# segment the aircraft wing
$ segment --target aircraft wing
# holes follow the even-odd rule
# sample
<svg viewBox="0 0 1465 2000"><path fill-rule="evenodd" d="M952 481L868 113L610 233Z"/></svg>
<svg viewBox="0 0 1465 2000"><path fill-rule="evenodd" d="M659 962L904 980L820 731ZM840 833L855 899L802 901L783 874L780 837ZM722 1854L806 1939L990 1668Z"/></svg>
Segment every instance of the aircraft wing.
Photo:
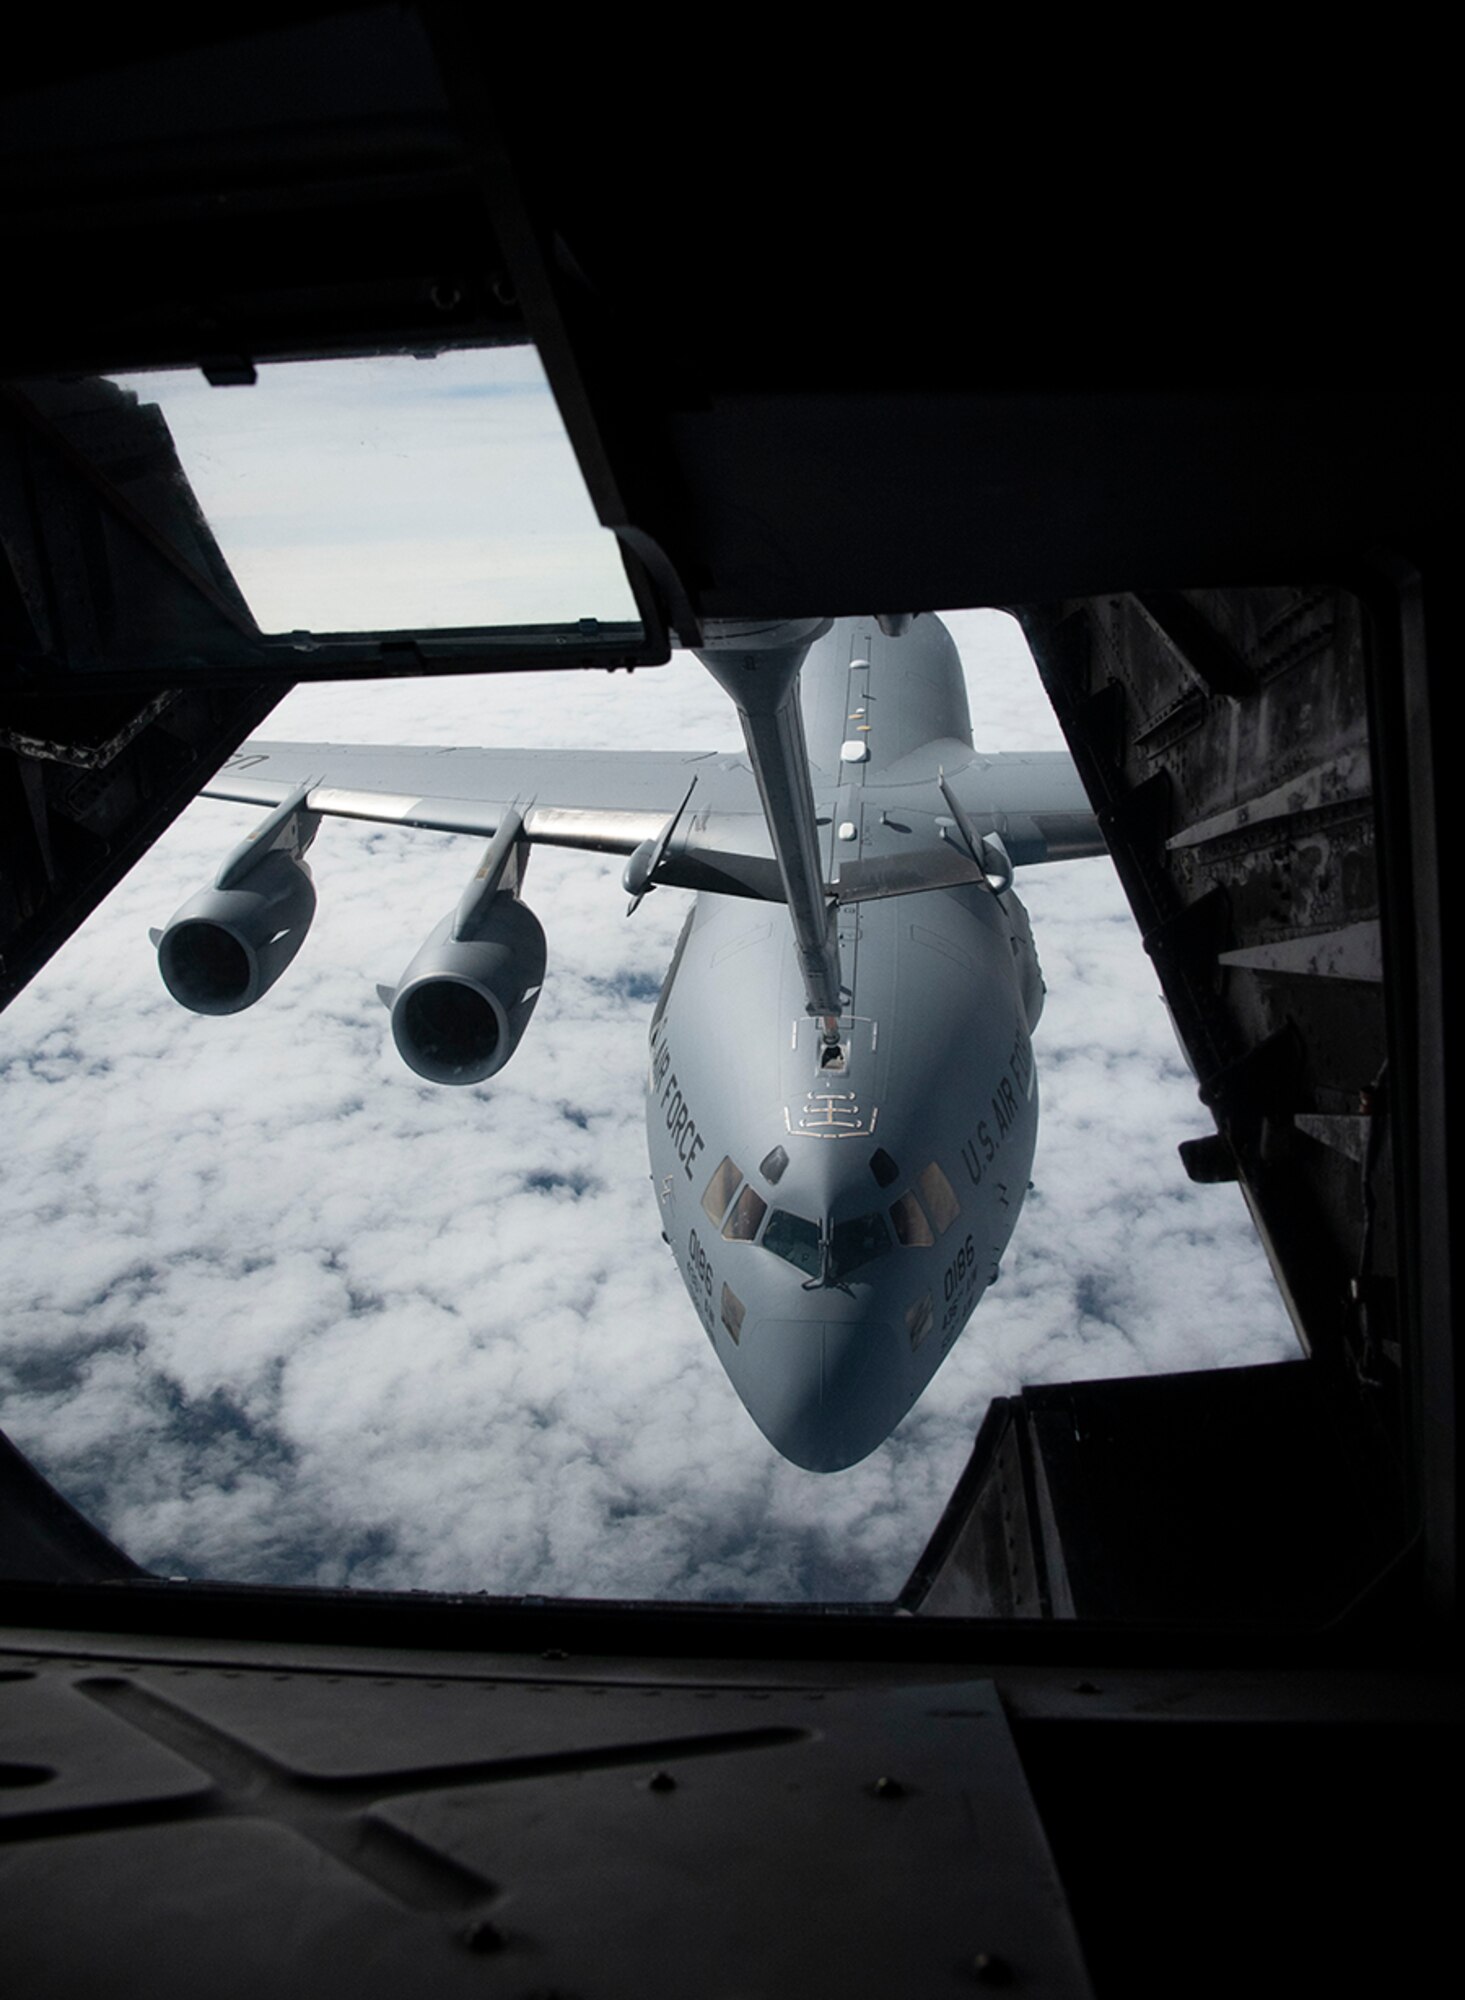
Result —
<svg viewBox="0 0 1465 2000"><path fill-rule="evenodd" d="M660 842L655 878L673 885L781 901L783 892L752 769L738 752L487 749L250 741L204 786L204 796L275 808L303 788L304 807L314 813L490 838L511 808L521 814L524 833L532 842L629 855L648 842ZM940 786L977 835L998 832L1017 866L1104 853L1104 841L1070 758L1060 752L980 754L937 775L870 790L901 804L944 812ZM917 864L893 872L886 863L846 865L833 892L841 901L908 893L981 876L964 852L929 850ZM676 840L667 846L669 821L678 820Z"/></svg>
<svg viewBox="0 0 1465 2000"><path fill-rule="evenodd" d="M448 832L492 836L507 809L519 810L531 841L624 854L659 834L694 786L691 813L747 816L752 826L761 825L761 809L751 768L738 753L405 747L251 741L230 759L204 789L204 796L275 807L304 784L309 787L304 802L311 812Z"/></svg>
<svg viewBox="0 0 1465 2000"><path fill-rule="evenodd" d="M1071 758L1065 751L979 753L967 763L944 772L944 781L956 803L982 833L999 832L1016 866L1097 856L1109 851L1095 814Z"/></svg>

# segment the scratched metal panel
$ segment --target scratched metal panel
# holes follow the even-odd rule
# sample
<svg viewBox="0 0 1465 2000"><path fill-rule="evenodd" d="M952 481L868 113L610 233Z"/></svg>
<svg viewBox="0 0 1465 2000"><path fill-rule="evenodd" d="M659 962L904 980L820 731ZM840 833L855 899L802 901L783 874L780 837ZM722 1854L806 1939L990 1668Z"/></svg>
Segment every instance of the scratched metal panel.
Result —
<svg viewBox="0 0 1465 2000"><path fill-rule="evenodd" d="M1397 1429L1398 1320L1385 1004L1369 685L1378 668L1362 603L1346 590L1314 586L1135 592L1023 609L1024 624L1108 840L1219 1139L1190 1164L1201 1178L1240 1177L1308 1352L1370 1384L1383 1424ZM1330 1146L1317 1119L1369 1118L1372 1134L1360 1160Z"/></svg>
<svg viewBox="0 0 1465 2000"><path fill-rule="evenodd" d="M115 1995L383 1993L640 1995L666 1987L705 1995L955 1993L1014 1977L1031 1993L1080 1996L1089 1990L1064 1900L1001 1708L990 1683L876 1690L674 1687L155 1666L119 1669L56 1661L0 1681L0 1952L9 1993L44 1996L102 1988Z"/></svg>

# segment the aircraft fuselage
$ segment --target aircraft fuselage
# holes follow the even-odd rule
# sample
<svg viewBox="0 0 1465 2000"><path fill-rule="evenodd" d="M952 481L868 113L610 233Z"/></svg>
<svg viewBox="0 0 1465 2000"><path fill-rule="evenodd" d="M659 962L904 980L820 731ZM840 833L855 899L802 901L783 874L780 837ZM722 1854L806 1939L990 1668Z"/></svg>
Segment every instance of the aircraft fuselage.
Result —
<svg viewBox="0 0 1465 2000"><path fill-rule="evenodd" d="M995 1275L1029 1185L1039 1106L1030 1037L1043 992L1026 914L1014 893L971 883L841 906L838 918L842 1003L836 1049L809 1015L786 912L779 905L701 893L692 907L652 1022L647 1089L648 1150L663 1229L706 1333L750 1415L781 1454L814 1471L847 1468L881 1444L917 1400ZM939 771L970 762L973 741L957 648L937 619L925 617L900 638L887 638L874 620L838 620L804 663L801 699L827 880L845 864L900 857L959 838L939 787Z"/></svg>

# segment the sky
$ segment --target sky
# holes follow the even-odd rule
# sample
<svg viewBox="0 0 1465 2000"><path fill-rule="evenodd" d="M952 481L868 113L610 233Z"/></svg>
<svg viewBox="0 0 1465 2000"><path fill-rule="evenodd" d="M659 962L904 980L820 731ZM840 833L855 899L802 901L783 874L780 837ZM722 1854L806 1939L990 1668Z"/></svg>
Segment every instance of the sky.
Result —
<svg viewBox="0 0 1465 2000"><path fill-rule="evenodd" d="M259 626L266 631L420 628L633 619L638 615L612 537L600 529L534 348L519 346L445 353L431 358L397 355L263 365L253 386L213 389L195 369L117 377L118 383L161 408L190 482Z"/></svg>
<svg viewBox="0 0 1465 2000"><path fill-rule="evenodd" d="M921 1402L873 1457L841 1475L808 1474L780 1459L752 1425L709 1347L661 1237L646 1163L642 1087L649 1016L689 897L662 887L627 921L617 859L535 850L526 890L549 935L547 984L524 1044L497 1078L469 1091L428 1086L400 1064L374 984L393 982L478 864L478 844L449 836L326 822L311 853L320 911L298 961L256 1009L224 1020L188 1016L164 991L146 934L203 884L258 815L199 800L0 1020L0 1060L10 1136L0 1178L8 1321L0 1358L0 1424L129 1553L165 1574L359 1587L721 1600L883 1600L895 1595L941 1512L991 1398L1030 1384L1284 1359L1297 1346L1237 1188L1190 1185L1175 1146L1209 1128L1110 864L1092 860L1021 872L1049 997L1035 1040L1042 1108L1033 1186L1001 1274ZM733 748L732 708L692 659L657 670L305 688L287 697L264 736L387 742ZM1014 622L985 611L953 616L983 749L1062 746Z"/></svg>

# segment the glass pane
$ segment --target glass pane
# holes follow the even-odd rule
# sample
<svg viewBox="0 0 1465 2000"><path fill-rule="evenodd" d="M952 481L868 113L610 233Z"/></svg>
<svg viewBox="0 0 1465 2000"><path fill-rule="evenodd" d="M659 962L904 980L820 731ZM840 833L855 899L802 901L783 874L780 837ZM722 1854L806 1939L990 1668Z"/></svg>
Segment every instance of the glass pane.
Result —
<svg viewBox="0 0 1465 2000"><path fill-rule="evenodd" d="M721 1294L721 1321L736 1345L739 1341L746 1308L724 1282Z"/></svg>
<svg viewBox="0 0 1465 2000"><path fill-rule="evenodd" d="M881 1255L891 1247L891 1238L883 1218L878 1212L871 1212L852 1220L835 1224L832 1237L832 1275L837 1279L842 1278Z"/></svg>
<svg viewBox="0 0 1465 2000"><path fill-rule="evenodd" d="M702 1206L711 1220L720 1225L735 1191L742 1180L742 1172L726 1155L715 1171L702 1198Z"/></svg>
<svg viewBox="0 0 1465 2000"><path fill-rule="evenodd" d="M816 1223L789 1212L774 1210L762 1240L762 1247L787 1261L809 1276L817 1277L820 1271L819 1232Z"/></svg>
<svg viewBox="0 0 1465 2000"><path fill-rule="evenodd" d="M913 1193L906 1193L889 1210L898 1243L905 1247L927 1247L933 1244L934 1237L929 1221Z"/></svg>
<svg viewBox="0 0 1465 2000"><path fill-rule="evenodd" d="M933 1325L933 1309L932 1296L928 1291L907 1311L906 1321L911 1348L916 1350L922 1343Z"/></svg>
<svg viewBox="0 0 1465 2000"><path fill-rule="evenodd" d="M918 1178L918 1187L925 1206L933 1221L938 1235L943 1234L960 1213L959 1202L941 1168L933 1162Z"/></svg>
<svg viewBox="0 0 1465 2000"><path fill-rule="evenodd" d="M143 403L159 406L188 480L257 623L265 632L429 629L638 619L614 536L599 526L535 349L525 346L455 352L424 359L401 355L261 365L254 384L214 388L194 369L114 377Z"/></svg>
<svg viewBox="0 0 1465 2000"><path fill-rule="evenodd" d="M788 1155L785 1149L779 1144L761 1162L760 1173L771 1185L777 1185L788 1165Z"/></svg>
<svg viewBox="0 0 1465 2000"><path fill-rule="evenodd" d="M752 1241L767 1210L767 1203L749 1184L743 1190L722 1232L726 1239L732 1241Z"/></svg>

